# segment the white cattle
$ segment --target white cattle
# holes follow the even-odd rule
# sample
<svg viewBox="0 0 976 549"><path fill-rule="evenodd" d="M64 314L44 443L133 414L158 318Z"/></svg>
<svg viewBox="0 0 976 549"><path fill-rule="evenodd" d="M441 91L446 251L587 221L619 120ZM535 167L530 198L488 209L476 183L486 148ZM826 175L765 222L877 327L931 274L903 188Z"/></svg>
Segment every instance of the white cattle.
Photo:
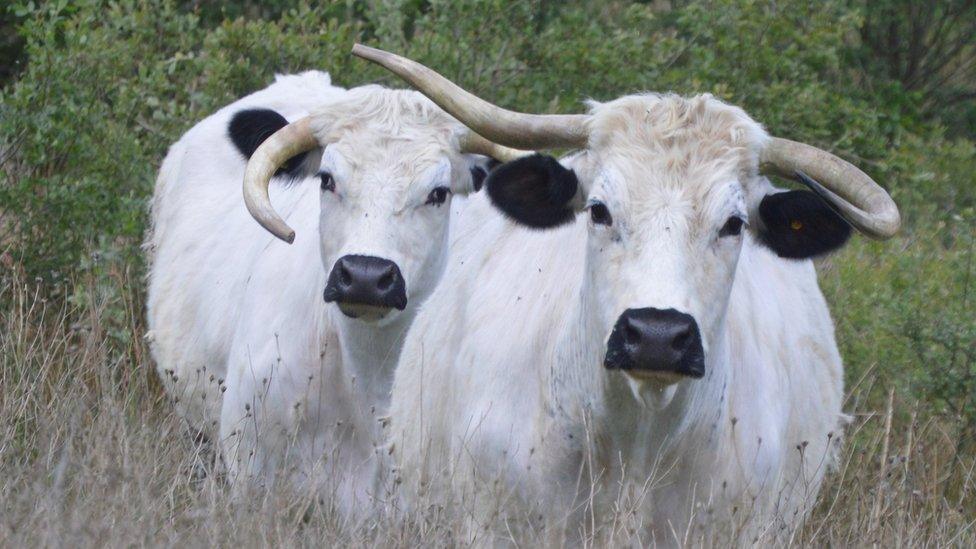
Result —
<svg viewBox="0 0 976 549"><path fill-rule="evenodd" d="M491 152L505 158L506 151L479 139L417 92L368 86L346 90L332 85L327 73L311 72L279 78L269 87L233 103L196 125L172 146L161 168L152 205L152 230L146 245L151 257L148 305L151 350L161 377L180 414L194 430L217 441L233 479L273 480L282 470L290 480L316 483L324 492L335 491L340 507L355 508L366 501L375 480L373 450L380 437L378 418L385 409L402 338L418 306L430 293L444 271L452 196L468 194L478 183L467 151ZM276 239L257 224L244 205L267 227L292 231L271 207L271 202L297 232L275 233L292 244ZM277 169L279 176L268 197L269 179ZM246 200L240 195L247 165Z"/></svg>
<svg viewBox="0 0 976 549"><path fill-rule="evenodd" d="M494 170L486 182L489 198L508 218L493 214L486 197L469 206L443 282L411 326L396 374L390 411L392 450L408 502L450 499L472 516L479 533L501 512L543 519L558 531L591 530L605 520L625 531L633 527L643 542L687 543L691 536L725 529L774 540L798 524L817 494L825 471L834 463L843 426L843 370L829 313L810 258L842 246L851 232L848 224L814 192L775 190L761 173L782 173L808 182L856 227L874 237L890 237L900 224L897 209L883 190L856 168L822 150L771 137L742 110L709 96L635 95L591 105L588 114L552 117L514 113L485 103L411 61L360 46L354 51L399 73L477 132L499 143L526 148L583 147L562 161L539 155L515 160Z"/></svg>

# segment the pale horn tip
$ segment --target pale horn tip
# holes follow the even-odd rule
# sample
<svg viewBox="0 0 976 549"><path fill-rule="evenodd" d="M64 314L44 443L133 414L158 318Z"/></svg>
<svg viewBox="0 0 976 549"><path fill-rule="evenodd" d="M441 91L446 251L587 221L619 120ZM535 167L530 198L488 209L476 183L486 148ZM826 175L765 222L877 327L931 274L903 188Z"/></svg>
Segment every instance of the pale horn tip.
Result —
<svg viewBox="0 0 976 549"><path fill-rule="evenodd" d="M384 52L375 48L370 47L360 43L354 43L351 53L355 56L369 60L375 60L378 56Z"/></svg>
<svg viewBox="0 0 976 549"><path fill-rule="evenodd" d="M249 193L245 193L245 207L258 223L275 237L289 244L293 243L297 233L286 223L281 219L273 209L257 200L254 199Z"/></svg>
<svg viewBox="0 0 976 549"><path fill-rule="evenodd" d="M261 223L261 225L279 239L289 244L293 244L297 233L285 224Z"/></svg>

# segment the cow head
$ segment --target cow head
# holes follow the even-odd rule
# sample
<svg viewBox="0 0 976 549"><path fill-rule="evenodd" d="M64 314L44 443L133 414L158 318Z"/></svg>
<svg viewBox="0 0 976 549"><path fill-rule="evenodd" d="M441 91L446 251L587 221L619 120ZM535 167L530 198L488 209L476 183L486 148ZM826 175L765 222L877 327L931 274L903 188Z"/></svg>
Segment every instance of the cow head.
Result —
<svg viewBox="0 0 976 549"><path fill-rule="evenodd" d="M493 203L518 224L544 229L572 222L587 223L586 296L591 325L599 328L606 344L604 363L608 369L621 369L634 378L666 383L705 375L705 359L722 326L740 252L746 238L764 244L782 257L805 258L825 253L842 245L850 235L850 225L810 191L777 192L758 172L758 157L770 138L741 110L706 95L688 99L647 94L591 105L588 147L563 161L540 155L515 160L496 169L485 183Z"/></svg>
<svg viewBox="0 0 976 549"><path fill-rule="evenodd" d="M747 241L759 243L785 259L803 259L830 252L846 242L852 225L871 237L888 238L897 230L900 215L887 193L861 171L833 155L810 146L771 137L743 111L706 95L688 99L651 94L630 96L606 103L592 103L589 114L548 116L517 114L482 101L411 61L376 50L359 48L358 54L373 59L412 83L474 130L498 143L526 148L578 147L582 150L561 162L543 155L520 158L496 169L485 182L493 203L518 224L544 229L587 218L587 252L583 297L590 326L605 336L604 366L625 371L631 378L664 383L705 376L710 345L721 331L740 253ZM763 174L777 174L801 181L815 192L774 190Z"/></svg>
<svg viewBox="0 0 976 549"><path fill-rule="evenodd" d="M507 151L468 136L469 132L418 92L385 89L376 85L349 90L344 99L326 105L310 116L290 125L277 114L263 109L239 112L230 124L230 136L250 159L245 180L245 198L249 210L263 226L280 238L290 243L295 235L269 204L268 186L272 173L304 179L314 174L320 187L320 251L327 278L324 301L336 304L345 316L369 321L388 320L430 293L442 271L446 254L451 197L470 192L478 186L483 173L466 152L489 152L505 158Z"/></svg>

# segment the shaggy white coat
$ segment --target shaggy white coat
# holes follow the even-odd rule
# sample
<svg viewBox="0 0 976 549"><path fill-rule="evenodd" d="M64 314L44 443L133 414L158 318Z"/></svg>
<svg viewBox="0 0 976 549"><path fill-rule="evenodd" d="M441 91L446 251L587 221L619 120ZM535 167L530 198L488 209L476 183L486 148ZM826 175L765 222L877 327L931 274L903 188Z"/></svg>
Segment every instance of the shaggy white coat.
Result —
<svg viewBox="0 0 976 549"><path fill-rule="evenodd" d="M390 410L392 452L407 502L441 503L452 498L473 518L472 532L480 532L498 511L516 509L552 525L563 525L569 535L607 517L621 518L630 504L647 539L671 544L683 539L687 528L722 524L768 532L797 524L818 492L824 472L833 461L842 426L843 370L828 309L819 289L812 261L784 261L756 243L754 219L740 236L718 237L729 216L755 217L760 198L774 189L758 174L757 158L768 136L741 110L707 96L684 98L642 94L593 105L589 148L562 161L581 178L580 207L596 199L606 203L613 218L613 226L595 225L584 210L570 226L541 232L518 227L493 210L483 194L469 203L444 279L411 326L396 374ZM602 367L606 343L616 319L628 308L673 308L692 315L700 326L706 358L706 377L669 384L643 380Z"/></svg>
<svg viewBox="0 0 976 549"><path fill-rule="evenodd" d="M226 107L196 125L171 148L161 168L152 205L152 231L146 244L150 255L148 314L152 353L167 390L191 428L217 441L234 483L247 479L269 482L283 471L288 479L334 493L341 508L358 508L371 498L376 476L374 450L380 442L379 418L387 406L392 376L407 325L442 275L447 249L451 201L439 206L424 203L433 187L446 186L456 195L471 191L470 159L459 152L457 136L464 128L418 93L368 86L346 90L331 85L328 73L314 72L278 77L274 84ZM271 185L271 202L297 235L292 246L276 239L249 217L241 197L245 161L226 134L233 113L255 107L274 109L291 122L313 112L317 136L329 146L308 156L305 177L288 184L275 178ZM375 323L347 318L321 296L335 260L350 253L386 258L398 264L407 284L408 307ZM319 170L333 174L336 192L320 190Z"/></svg>

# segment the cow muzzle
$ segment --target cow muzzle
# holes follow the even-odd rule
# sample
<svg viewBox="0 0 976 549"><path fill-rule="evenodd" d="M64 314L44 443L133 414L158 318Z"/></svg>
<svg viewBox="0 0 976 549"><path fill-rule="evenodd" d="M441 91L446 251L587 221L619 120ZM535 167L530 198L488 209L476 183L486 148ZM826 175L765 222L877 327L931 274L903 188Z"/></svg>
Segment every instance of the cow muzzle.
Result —
<svg viewBox="0 0 976 549"><path fill-rule="evenodd" d="M392 261L378 257L358 255L346 255L337 260L330 273L323 297L326 302L335 302L343 314L351 318L361 318L365 320L377 320L387 315L392 309L403 310L407 306L406 286L399 267Z"/></svg>
<svg viewBox="0 0 976 549"><path fill-rule="evenodd" d="M685 378L700 378L704 376L704 355L699 328L693 316L671 309L640 308L626 310L618 319L609 337L604 364L607 369L619 369L636 378L668 383L673 383Z"/></svg>

